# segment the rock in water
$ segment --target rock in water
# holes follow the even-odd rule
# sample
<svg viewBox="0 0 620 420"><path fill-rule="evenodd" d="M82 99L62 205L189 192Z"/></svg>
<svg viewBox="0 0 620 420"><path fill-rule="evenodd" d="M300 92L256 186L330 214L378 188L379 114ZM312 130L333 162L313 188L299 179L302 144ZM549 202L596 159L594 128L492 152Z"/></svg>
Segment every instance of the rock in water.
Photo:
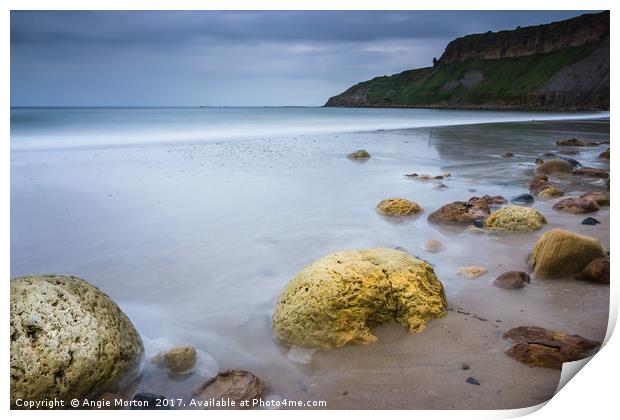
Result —
<svg viewBox="0 0 620 420"><path fill-rule="evenodd" d="M598 211L600 208L598 204L594 201L588 199L580 198L567 198L557 202L553 207L553 209L570 213L575 214L588 213Z"/></svg>
<svg viewBox="0 0 620 420"><path fill-rule="evenodd" d="M439 252L445 248L445 246L438 240L428 240L424 245L422 248L426 251L428 252L435 253Z"/></svg>
<svg viewBox="0 0 620 420"><path fill-rule="evenodd" d="M581 224L586 225L594 225L601 224L601 222L596 219L592 217L586 217L581 223Z"/></svg>
<svg viewBox="0 0 620 420"><path fill-rule="evenodd" d="M609 160L610 158L610 148L608 148L598 156L600 159L604 159Z"/></svg>
<svg viewBox="0 0 620 420"><path fill-rule="evenodd" d="M529 190L534 194L538 194L544 190L545 189L549 187L549 178L545 175L536 175L530 182L528 186Z"/></svg>
<svg viewBox="0 0 620 420"><path fill-rule="evenodd" d="M283 342L301 347L325 349L342 346L351 343L371 343L377 339L370 331L370 326L392 321L396 321L413 332L423 332L426 322L445 315L447 304L442 283L437 278L431 266L427 263L395 249L376 248L338 252L325 256L306 267L291 280L278 298L272 320L273 337Z"/></svg>
<svg viewBox="0 0 620 420"><path fill-rule="evenodd" d="M471 266L467 267L463 267L458 270L458 275L461 276L472 279L480 276L486 273L487 271L488 270L484 267L480 266Z"/></svg>
<svg viewBox="0 0 620 420"><path fill-rule="evenodd" d="M582 147L586 144L585 143L575 138L572 138L568 139L561 139L556 141L556 145L561 146L565 146Z"/></svg>
<svg viewBox="0 0 620 420"><path fill-rule="evenodd" d="M569 173L573 173L573 165L569 162L563 159L550 159L541 164L537 166L536 171L541 174Z"/></svg>
<svg viewBox="0 0 620 420"><path fill-rule="evenodd" d="M576 279L606 284L610 283L610 258L597 258L589 263L582 271L582 272L576 275Z"/></svg>
<svg viewBox="0 0 620 420"><path fill-rule="evenodd" d="M430 222L446 224L470 224L479 219L486 219L488 216L490 211L488 205L482 199L473 203L458 201L446 204L439 209L429 215L428 219Z"/></svg>
<svg viewBox="0 0 620 420"><path fill-rule="evenodd" d="M195 348L191 346L183 346L179 347L175 347L163 355L166 365L172 372L179 373L183 373L189 371L196 364L197 353Z"/></svg>
<svg viewBox="0 0 620 420"><path fill-rule="evenodd" d="M536 210L528 207L516 206L508 206L492 212L486 221L485 226L490 229L501 231L524 232L528 232L541 229L547 222L543 214Z"/></svg>
<svg viewBox="0 0 620 420"><path fill-rule="evenodd" d="M77 277L53 275L14 278L10 283L10 327L11 405L18 399L28 400L94 398L132 379L137 373L144 351L142 341L130 320L110 298L94 286Z"/></svg>
<svg viewBox="0 0 620 420"><path fill-rule="evenodd" d="M600 178L604 179L608 177L609 177L609 175L608 171L601 169L597 168L583 167L585 168L576 169L574 173L575 176L580 176L594 178Z"/></svg>
<svg viewBox="0 0 620 420"><path fill-rule="evenodd" d="M606 253L599 241L593 238L577 234L564 230L555 228L545 233L537 242L533 250L529 260L529 265L533 270L534 276L545 278L557 278L575 274L579 272L587 266L592 260L602 257L606 257Z"/></svg>
<svg viewBox="0 0 620 420"><path fill-rule="evenodd" d="M525 285L530 283L530 277L527 273L518 271L511 271L503 274L496 278L493 284L498 287L506 289L519 289L525 287Z"/></svg>
<svg viewBox="0 0 620 420"><path fill-rule="evenodd" d="M534 198L532 195L524 193L525 194L521 194L514 197L510 200L512 204L530 204L534 202Z"/></svg>
<svg viewBox="0 0 620 420"><path fill-rule="evenodd" d="M208 380L192 391L193 396L202 401L211 401L234 402L233 406L222 408L237 409L248 409L253 408L253 400L261 398L269 387L260 379L250 372L241 370L228 370L228 371L220 373L214 378Z"/></svg>
<svg viewBox="0 0 620 420"><path fill-rule="evenodd" d="M550 185L538 194L539 197L544 198L550 198L559 197L564 195L564 191L558 187L551 185Z"/></svg>
<svg viewBox="0 0 620 420"><path fill-rule="evenodd" d="M503 335L503 337L517 343L505 352L512 358L531 366L555 369L561 369L563 363L582 359L589 356L593 350L599 347L601 343L595 341L589 340L577 335L569 335L562 332L551 331L540 327L526 326L522 326L510 330Z"/></svg>
<svg viewBox="0 0 620 420"><path fill-rule="evenodd" d="M580 196L581 198L594 201L600 206L610 206L610 196L609 192L605 191L594 191L592 192L586 193Z"/></svg>
<svg viewBox="0 0 620 420"><path fill-rule="evenodd" d="M512 152L508 152L501 155L504 158L510 158L514 157L514 154Z"/></svg>
<svg viewBox="0 0 620 420"><path fill-rule="evenodd" d="M348 155L347 156L348 159L359 160L366 160L370 158L371 156L367 151L363 149L360 149L353 152Z"/></svg>
<svg viewBox="0 0 620 420"><path fill-rule="evenodd" d="M417 203L410 201L406 199L398 198L391 198L381 201L377 206L377 211L385 216L407 216L416 215L422 212L423 210Z"/></svg>

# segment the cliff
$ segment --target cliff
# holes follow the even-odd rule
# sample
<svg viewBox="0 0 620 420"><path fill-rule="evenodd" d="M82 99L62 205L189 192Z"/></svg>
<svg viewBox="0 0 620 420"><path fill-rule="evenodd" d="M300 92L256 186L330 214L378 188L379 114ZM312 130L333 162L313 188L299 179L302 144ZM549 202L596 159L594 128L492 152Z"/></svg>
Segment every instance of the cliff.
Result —
<svg viewBox="0 0 620 420"><path fill-rule="evenodd" d="M578 109L609 109L609 11L596 14L588 14L564 21L500 32L471 35L456 39L449 43L443 54L433 67L405 71L396 75L380 77L360 83L329 99L325 106L372 107L427 107L434 108L539 109L559 110Z"/></svg>

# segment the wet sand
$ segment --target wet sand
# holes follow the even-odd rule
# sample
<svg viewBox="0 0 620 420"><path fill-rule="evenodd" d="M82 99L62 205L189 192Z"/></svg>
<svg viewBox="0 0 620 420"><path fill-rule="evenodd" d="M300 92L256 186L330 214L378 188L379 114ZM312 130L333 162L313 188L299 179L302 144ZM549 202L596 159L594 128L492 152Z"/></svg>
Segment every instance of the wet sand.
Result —
<svg viewBox="0 0 620 420"><path fill-rule="evenodd" d="M327 408L391 409L516 408L539 404L553 396L561 372L524 366L503 354L510 344L500 336L514 326L535 325L602 341L606 331L610 287L567 279L537 280L519 291L495 288L491 282L504 271L527 270L527 257L537 239L548 229L559 227L598 238L609 247L609 207L588 215L570 215L550 209L556 200L537 200L534 207L545 214L550 223L538 232L508 235L476 234L459 227L444 227L427 223L427 214L448 202L486 194L510 196L525 192L534 170L534 159L548 152L577 159L586 166L610 167L595 157L609 145L586 148L560 148L555 145L557 138L575 137L598 141L609 141L609 120L506 123L373 132L175 146L125 147L12 153L12 276L48 272L78 275L92 282L118 302L145 338L165 337L178 344L191 344L210 354L221 368L248 369L270 383L271 394L290 399L327 400ZM381 325L372 330L380 340L367 346L351 346L315 354L310 364L298 364L287 358L288 348L272 342L269 321L276 297L289 279L305 265L335 250L376 246L401 247L433 264L445 287L450 309L445 318L430 322L425 332L411 335L399 325ZM148 366L138 390L165 394L169 397L185 396L199 377L167 379ZM376 214L375 204L391 195L411 199L426 209L420 217L396 224ZM574 194L604 188L593 179L557 178L552 180ZM435 189L440 181L420 182L403 176L411 172L437 174L451 172L443 190ZM489 273L473 280L456 276L459 266L484 265ZM373 157L366 163L349 162L344 155L359 148L367 148ZM448 248L436 255L420 248L429 239L440 239ZM580 225L580 221L590 215L603 222L596 226ZM500 157L506 151L516 154L511 160ZM472 375L481 385L464 382Z"/></svg>

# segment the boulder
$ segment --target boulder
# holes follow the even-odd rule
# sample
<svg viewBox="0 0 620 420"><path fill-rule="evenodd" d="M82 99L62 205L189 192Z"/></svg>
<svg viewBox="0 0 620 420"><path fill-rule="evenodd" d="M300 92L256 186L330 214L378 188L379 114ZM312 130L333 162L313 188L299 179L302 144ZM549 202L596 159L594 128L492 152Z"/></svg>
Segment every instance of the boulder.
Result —
<svg viewBox="0 0 620 420"><path fill-rule="evenodd" d="M493 283L495 286L506 289L519 289L525 287L526 283L529 284L531 280L529 275L527 273L519 271L510 271L503 274L497 277Z"/></svg>
<svg viewBox="0 0 620 420"><path fill-rule="evenodd" d="M574 172L573 171L573 165L569 162L563 159L550 159L539 165L538 165L536 169L537 173L542 174L570 173Z"/></svg>
<svg viewBox="0 0 620 420"><path fill-rule="evenodd" d="M598 258L590 262L581 272L576 275L576 279L600 283L606 284L610 284L610 259L607 257L603 258Z"/></svg>
<svg viewBox="0 0 620 420"><path fill-rule="evenodd" d="M528 207L518 206L507 206L492 212L485 222L485 227L491 229L501 231L524 232L528 232L541 229L547 221L543 214L536 210Z"/></svg>
<svg viewBox="0 0 620 420"><path fill-rule="evenodd" d="M433 223L452 224L470 224L479 219L486 219L490 213L489 206L482 200L472 202L466 202L458 201L446 204L439 209L429 215L428 220Z"/></svg>
<svg viewBox="0 0 620 420"><path fill-rule="evenodd" d="M262 380L250 372L241 370L230 370L220 373L215 377L208 380L192 390L192 394L197 400L204 401L217 401L224 402L231 405L223 408L232 409L250 409L254 407L256 403L267 391L268 387ZM219 407L205 407L205 409L210 408L221 408Z"/></svg>
<svg viewBox="0 0 620 420"><path fill-rule="evenodd" d="M480 276L484 274L488 271L485 267L479 266L470 266L468 267L461 267L458 271L458 275L464 277L472 279Z"/></svg>
<svg viewBox="0 0 620 420"><path fill-rule="evenodd" d="M572 198L566 198L559 201L553 206L553 210L563 211L568 213L577 214L594 212L600 209L599 205L595 201L587 199L570 197Z"/></svg>
<svg viewBox="0 0 620 420"><path fill-rule="evenodd" d="M363 149L359 149L347 155L348 160L349 159L358 160L366 160L370 158L371 156L367 151Z"/></svg>
<svg viewBox="0 0 620 420"><path fill-rule="evenodd" d="M422 212L423 210L417 203L410 201L406 199L398 198L391 198L381 201L377 206L377 211L385 216L407 216L416 215Z"/></svg>
<svg viewBox="0 0 620 420"><path fill-rule="evenodd" d="M608 148L600 154L599 155L598 157L601 159L609 160L610 158L610 148Z"/></svg>
<svg viewBox="0 0 620 420"><path fill-rule="evenodd" d="M42 275L16 278L10 281L10 359L11 381L10 399L13 406L17 399L31 400L86 398L96 399L105 392L111 391L136 377L144 351L142 341L130 320L110 298L94 286L77 277L54 275Z"/></svg>
<svg viewBox="0 0 620 420"><path fill-rule="evenodd" d="M575 274L583 270L592 260L602 257L606 257L606 253L599 241L593 238L556 228L545 233L537 242L529 259L529 265L533 270L534 276L545 278L557 278Z"/></svg>
<svg viewBox="0 0 620 420"><path fill-rule="evenodd" d="M343 346L349 343L370 343L376 340L369 326L395 321L408 328L409 332L422 332L428 321L445 315L447 304L442 283L437 278L431 265L396 249L376 248L336 252L320 259L306 267L289 282L278 298L272 320L272 331L275 338L283 342L301 347L325 349Z"/></svg>
<svg viewBox="0 0 620 420"><path fill-rule="evenodd" d="M582 359L591 355L594 349L600 348L601 342L589 340L577 335L569 335L565 333L548 330L540 327L528 326L523 326L509 330L502 337L516 343L505 352L512 358L529 366L561 369L563 363Z"/></svg>
<svg viewBox="0 0 620 420"><path fill-rule="evenodd" d="M541 191L538 195L539 197L544 198L552 198L559 197L564 195L564 191L558 187L557 186L549 185L548 187Z"/></svg>
<svg viewBox="0 0 620 420"><path fill-rule="evenodd" d="M568 139L561 139L556 141L556 145L561 146L566 146L581 147L585 145L586 144L582 141L575 138L570 138Z"/></svg>
<svg viewBox="0 0 620 420"><path fill-rule="evenodd" d="M589 192L584 194L580 196L580 198L594 201L600 206L610 206L610 196L609 192L605 191L595 191Z"/></svg>
<svg viewBox="0 0 620 420"><path fill-rule="evenodd" d="M600 178L604 179L609 177L608 171L601 169L597 168L585 167L574 170L574 176L580 176L594 178Z"/></svg>

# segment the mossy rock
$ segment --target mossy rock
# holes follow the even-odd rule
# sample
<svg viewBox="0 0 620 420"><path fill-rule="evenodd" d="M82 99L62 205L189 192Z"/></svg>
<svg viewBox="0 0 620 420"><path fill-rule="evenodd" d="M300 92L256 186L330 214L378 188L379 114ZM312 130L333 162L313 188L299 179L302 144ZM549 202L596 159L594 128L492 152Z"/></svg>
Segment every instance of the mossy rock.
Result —
<svg viewBox="0 0 620 420"><path fill-rule="evenodd" d="M541 229L547 221L544 215L538 211L529 207L515 206L507 206L492 212L485 222L485 226L490 229L502 231L523 232L528 232Z"/></svg>
<svg viewBox="0 0 620 420"><path fill-rule="evenodd" d="M564 195L564 191L561 188L551 185L548 186L538 194L539 197L544 198L550 198L559 197Z"/></svg>
<svg viewBox="0 0 620 420"><path fill-rule="evenodd" d="M290 281L278 298L272 320L272 330L275 338L287 344L310 348L327 349L357 343L367 344L377 340L370 330L373 325L394 321L406 327L411 332L423 331L427 322L445 315L447 303L442 285L429 264L399 250L384 248L376 248L336 252L326 256L307 266Z"/></svg>
<svg viewBox="0 0 620 420"><path fill-rule="evenodd" d="M142 340L129 319L110 298L94 286L78 277L51 275L14 278L10 283L10 334L11 404L20 399L33 401L58 398L67 401L73 398L94 398L121 385L136 376L144 352Z"/></svg>
<svg viewBox="0 0 620 420"><path fill-rule="evenodd" d="M423 208L416 203L406 199L398 198L390 198L382 201L377 205L377 211L385 216L407 216L416 215L423 212Z"/></svg>
<svg viewBox="0 0 620 420"><path fill-rule="evenodd" d="M545 278L559 278L575 274L581 272L593 259L606 257L606 253L600 242L596 239L564 230L555 228L545 233L537 242L529 259L529 265L533 270L535 276Z"/></svg>
<svg viewBox="0 0 620 420"><path fill-rule="evenodd" d="M347 155L348 160L349 159L356 160L365 160L370 159L371 156L368 151L367 151L363 149L359 149Z"/></svg>

